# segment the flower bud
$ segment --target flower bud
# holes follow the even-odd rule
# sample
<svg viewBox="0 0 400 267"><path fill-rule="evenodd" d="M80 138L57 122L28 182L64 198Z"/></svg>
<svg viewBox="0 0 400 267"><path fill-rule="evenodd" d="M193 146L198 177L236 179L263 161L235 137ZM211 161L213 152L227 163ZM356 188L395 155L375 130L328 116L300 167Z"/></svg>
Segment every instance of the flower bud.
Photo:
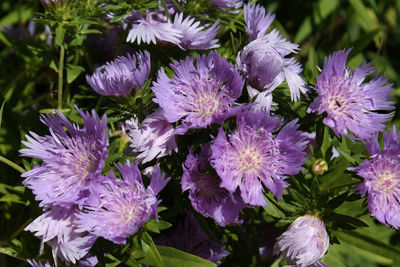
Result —
<svg viewBox="0 0 400 267"><path fill-rule="evenodd" d="M315 175L323 175L328 169L328 165L326 161L322 159L319 159L315 161L312 166L312 173Z"/></svg>
<svg viewBox="0 0 400 267"><path fill-rule="evenodd" d="M287 231L277 238L277 241L274 247L274 254L277 255L279 254L290 264L303 267L315 264L323 264L318 261L325 254L329 246L329 237L326 231L324 223L321 218L315 215L304 215L304 216L297 218L290 226Z"/></svg>

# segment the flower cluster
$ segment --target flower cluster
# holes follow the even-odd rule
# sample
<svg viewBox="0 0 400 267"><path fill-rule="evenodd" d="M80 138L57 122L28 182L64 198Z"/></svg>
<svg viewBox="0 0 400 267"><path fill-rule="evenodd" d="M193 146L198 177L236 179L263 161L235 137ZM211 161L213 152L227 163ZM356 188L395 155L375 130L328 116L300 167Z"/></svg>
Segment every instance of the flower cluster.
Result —
<svg viewBox="0 0 400 267"><path fill-rule="evenodd" d="M150 218L157 218L157 207L160 202L157 198L158 194L168 181L161 173L158 165L154 168L150 184L146 189L143 184L140 171L136 165L127 164L117 166L123 178L117 180L111 170L107 176L102 175L108 150L107 120L105 115L101 120L93 110L91 116L77 108L84 122L84 128L72 124L60 111L56 110L54 114L46 114L42 116L42 120L49 128L51 135L41 136L31 132L31 136L27 136L26 148L19 150L23 156L41 159L43 163L24 173L22 177L27 177L23 183L32 190L37 200L41 201L40 205L44 207L44 213L27 226L24 230L34 232L37 237L41 238L41 252L45 242L51 246L55 264L58 256L63 260L74 263L79 260L89 256L89 251L97 238L102 237L117 243L124 243L125 239L137 232ZM91 260L89 266L97 265L97 260Z"/></svg>
<svg viewBox="0 0 400 267"><path fill-rule="evenodd" d="M363 181L354 189L363 196L368 194L368 210L377 220L389 227L400 228L400 133L394 128L383 135L384 145L380 150L378 137L393 115L394 103L391 99L392 85L369 64L363 63L353 70L345 65L351 49L338 51L325 58L322 70L314 82L306 83L301 76L303 68L294 56L300 49L299 45L289 41L277 29L273 29L275 15L267 12L261 5L249 3L244 5L242 0L210 0L198 15L192 16L193 2L165 0L155 7L143 0L128 6L123 15L110 19L113 11L126 8L109 4L101 4L101 14L107 14L111 40L121 35L137 53L124 53L96 69L92 75L86 75L86 82L96 92L113 100L108 102L102 96L96 104L96 110L105 106L107 115L100 118L95 111L85 112L75 106L83 125L71 123L62 109L40 116L50 133L44 136L29 132L20 155L42 161L23 174L23 184L32 191L44 212L24 229L41 239L41 252L45 243L51 246L55 265L58 259L86 266L104 264L104 255L118 255L136 265L156 265L165 255L157 252L158 246L170 246L195 255L217 264L233 250L238 239L253 234L248 229L250 224L266 225L292 223L276 240L273 253L294 266L328 266L320 260L329 248L329 231L337 226L331 219L337 215L335 206L339 192L321 189L319 178L334 184L331 163L338 164L335 158L344 156L349 163L361 162L360 157L351 158L351 148L346 154L346 137L355 146L366 146L371 156L358 166L349 168ZM242 13L244 40L230 55L220 43L216 36L227 29L228 21L202 13L211 7L225 16ZM108 247L95 252L95 242L113 245L111 254ZM168 51L165 44L179 46L163 59L161 54ZM167 210L167 219L158 220L159 208ZM159 193L165 188L162 195L167 207L160 207ZM42 262L30 260L31 266L43 266ZM253 246L255 251L265 250L267 246ZM68 116L77 120L76 112L71 111ZM182 50L212 50L205 52L193 51L186 53ZM183 213L185 217L183 224L178 221ZM153 243L150 232L157 233ZM170 222L179 222L168 230ZM138 103L145 110L133 107ZM60 1L42 1L53 4ZM160 50L153 45L163 45ZM214 24L202 24L210 20Z"/></svg>

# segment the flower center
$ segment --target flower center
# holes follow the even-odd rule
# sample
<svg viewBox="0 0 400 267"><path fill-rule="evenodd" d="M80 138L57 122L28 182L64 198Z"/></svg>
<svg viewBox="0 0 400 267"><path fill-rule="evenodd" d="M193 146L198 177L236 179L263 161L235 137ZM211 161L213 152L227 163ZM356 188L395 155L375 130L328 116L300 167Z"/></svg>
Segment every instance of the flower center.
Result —
<svg viewBox="0 0 400 267"><path fill-rule="evenodd" d="M242 170L255 170L259 169L261 161L261 157L259 153L259 152L254 149L247 149L241 153L239 162Z"/></svg>
<svg viewBox="0 0 400 267"><path fill-rule="evenodd" d="M377 184L376 185L378 189L378 191L383 192L392 193L395 188L397 185L396 178L396 174L393 173L389 171L385 170L381 175L383 175L377 180Z"/></svg>
<svg viewBox="0 0 400 267"><path fill-rule="evenodd" d="M195 103L193 111L202 115L203 116L212 116L218 109L220 105L219 101L216 97L216 95L206 94L202 94Z"/></svg>

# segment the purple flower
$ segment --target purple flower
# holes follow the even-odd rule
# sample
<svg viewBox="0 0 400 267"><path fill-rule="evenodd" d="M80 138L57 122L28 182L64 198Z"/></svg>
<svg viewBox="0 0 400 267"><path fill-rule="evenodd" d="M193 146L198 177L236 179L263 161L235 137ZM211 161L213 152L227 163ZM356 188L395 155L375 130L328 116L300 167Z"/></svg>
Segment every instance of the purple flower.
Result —
<svg viewBox="0 0 400 267"><path fill-rule="evenodd" d="M212 168L209 164L209 158L211 154L210 145L203 145L200 155L195 156L191 150L190 151L183 165L183 173L181 181L182 189L184 191L189 190L189 198L195 210L202 214L203 216L210 217L217 221L221 226L225 226L230 223L241 223L238 219L240 210L245 207L243 201L236 191L233 195L225 189L219 186L221 179L215 174L206 171Z"/></svg>
<svg viewBox="0 0 400 267"><path fill-rule="evenodd" d="M165 16L164 12L148 12L145 18L136 12L135 15L136 19L133 20L132 27L127 36L127 42L147 43L148 44L152 43L156 44L159 41L174 44L183 50L188 49L209 49L219 47L217 39L214 39L218 31L218 21L206 30L207 25L203 26L197 21L189 16L183 19L183 13L175 14L173 22L172 22Z"/></svg>
<svg viewBox="0 0 400 267"><path fill-rule="evenodd" d="M353 70L345 66L346 61L351 49L338 51L324 60L324 66L321 75L316 78L316 87L314 88L317 92L318 96L310 106L307 112L316 112L320 115L326 111L327 117L322 121L333 130L337 136L342 134L352 139L366 139L371 138L374 134L384 130L386 127L385 123L391 118L392 114L381 113L377 111L394 109L394 102L389 101L392 90L390 84L385 85L387 80L382 77L378 77L375 68L370 67L370 64L363 63L357 68ZM367 75L376 73L376 76L368 82L363 82Z"/></svg>
<svg viewBox="0 0 400 267"><path fill-rule="evenodd" d="M183 223L178 224L178 226L174 229L170 230L168 234L166 234L155 240L155 243L158 245L174 247L175 248L183 251L200 257L210 261L216 263L229 254L224 247L217 243L211 240L202 229L192 213L188 213L184 219Z"/></svg>
<svg viewBox="0 0 400 267"><path fill-rule="evenodd" d="M269 11L266 15L265 10L261 5L248 3L243 9L244 13L244 17L246 26L246 31L249 36L251 42L256 39L263 38L267 32L268 27L269 27L275 18L275 14L271 14Z"/></svg>
<svg viewBox="0 0 400 267"><path fill-rule="evenodd" d="M265 101L264 98L269 96L274 89L286 80L288 84L292 101L298 101L300 98L300 92L306 94L307 90L305 83L299 75L302 69L299 63L292 58L286 58L291 53L295 53L299 46L290 42L283 38L278 31L274 30L259 39L254 40L240 51L237 57L237 65L246 78L248 84L258 90L263 91L257 98L257 102ZM253 96L251 92L249 91L250 96Z"/></svg>
<svg viewBox="0 0 400 267"><path fill-rule="evenodd" d="M210 3L217 6L223 11L227 11L227 9L237 9L242 7L243 5L243 1L241 0L210 0ZM231 12L229 13L237 13L240 11Z"/></svg>
<svg viewBox="0 0 400 267"><path fill-rule="evenodd" d="M157 103L164 110L166 119L170 122L176 122L182 119L183 128L188 129L204 128L215 122L220 122L230 115L234 114L235 110L232 106L237 98L241 95L243 81L236 69L225 60L216 52L212 52L207 56L198 56L196 68L193 63L194 58L187 57L186 60L176 61L169 66L177 73L171 78L168 77L163 69L159 70L157 81L153 83L153 90L155 94L153 101Z"/></svg>
<svg viewBox="0 0 400 267"><path fill-rule="evenodd" d="M47 262L43 264L42 262L38 261L37 261L34 259L28 259L27 262L33 267L51 267L50 263Z"/></svg>
<svg viewBox="0 0 400 267"><path fill-rule="evenodd" d="M43 249L44 243L47 242L52 248L52 253L57 266L57 256L64 260L74 263L86 255L97 238L97 237L89 234L83 235L75 232L76 212L75 208L66 208L55 205L49 210L45 211L42 215L37 218L25 228L25 231L35 232L35 236L41 238L41 252Z"/></svg>
<svg viewBox="0 0 400 267"><path fill-rule="evenodd" d="M277 240L274 249L274 254L278 255L279 254L290 264L294 264L299 267L312 266L328 266L318 260L325 254L329 246L329 237L326 231L324 222L317 215L304 215L304 216L297 218L290 226Z"/></svg>
<svg viewBox="0 0 400 267"><path fill-rule="evenodd" d="M86 80L93 90L102 95L109 96L120 96L129 97L131 90L136 90L142 87L148 77L150 70L150 54L146 51L130 55L128 53L127 57L120 56L116 60L109 62L98 68L96 70L91 76L87 75Z"/></svg>
<svg viewBox="0 0 400 267"><path fill-rule="evenodd" d="M28 142L22 142L27 148L19 150L23 156L41 159L43 163L24 173L21 177L27 177L23 182L24 185L31 189L36 197L36 200L41 201L40 206L50 206L54 204L69 206L76 204L81 204L86 200L91 184L99 180L105 163L105 159L108 153L108 138L106 126L107 122L105 114L101 120L93 109L92 116L87 112L85 113L76 107L83 120L84 125L81 129L79 126L71 124L65 116L60 111L56 110L54 114L48 114L42 115L41 120L49 129L51 135L40 136L32 132L26 136Z"/></svg>
<svg viewBox="0 0 400 267"><path fill-rule="evenodd" d="M212 152L211 163L221 178L222 181L220 186L225 188L233 194L239 186L244 202L252 205L267 206L263 193L263 183L279 200L284 189L288 185L284 180L287 175L293 175L298 173L306 159L306 151L307 143L303 134L298 130L297 120L292 121L282 128L277 136L273 135L279 128L281 121L278 117L272 117L261 111L256 112L246 112L238 116L237 123L237 130L227 136L221 128L211 148Z"/></svg>
<svg viewBox="0 0 400 267"><path fill-rule="evenodd" d="M128 34L127 38L127 42L137 42L140 46L141 42L149 44L152 43L156 44L157 40L168 42L176 45L180 44L180 38L182 38L182 33L179 29L174 29L172 24L166 17L163 13L159 12L148 12L145 17L141 17L134 21L131 29Z"/></svg>
<svg viewBox="0 0 400 267"><path fill-rule="evenodd" d="M366 145L370 155L370 160L366 159L362 164L355 168L348 168L351 170L357 172L358 175L364 178L364 182L355 189L364 196L368 191L368 207L371 215L376 217L378 221L390 227L390 225L397 229L400 229L400 147L399 140L400 136L395 127L384 134L384 146L380 151L378 137L376 134Z"/></svg>
<svg viewBox="0 0 400 267"><path fill-rule="evenodd" d="M127 238L136 233L146 222L152 218L157 218L157 207L160 202L157 198L157 195L170 179L162 175L158 166L153 170L150 184L146 189L143 183L141 174L137 166L128 162L123 165L117 165L122 177L121 179L116 179L112 171L110 172L105 181L97 187L97 193L92 196L85 205L84 210L77 215L77 231L82 232L88 232L93 235L107 239L118 244L125 244Z"/></svg>
<svg viewBox="0 0 400 267"><path fill-rule="evenodd" d="M172 153L172 151L177 151L177 146L175 140L175 129L166 119L162 110L163 109L158 109L157 111L146 117L139 127L138 122L136 118L131 119L129 133L131 145L130 146L135 153L141 153L136 157L136 161L144 163L148 162L156 158L160 158Z"/></svg>
<svg viewBox="0 0 400 267"><path fill-rule="evenodd" d="M199 21L195 21L195 19L188 16L183 20L183 13L175 15L172 27L180 31L182 35L180 39L179 47L183 49L187 49L192 50L197 49L201 49L205 50L219 47L218 39L214 39L218 31L219 27L219 20L207 29L204 29L208 26L201 26Z"/></svg>

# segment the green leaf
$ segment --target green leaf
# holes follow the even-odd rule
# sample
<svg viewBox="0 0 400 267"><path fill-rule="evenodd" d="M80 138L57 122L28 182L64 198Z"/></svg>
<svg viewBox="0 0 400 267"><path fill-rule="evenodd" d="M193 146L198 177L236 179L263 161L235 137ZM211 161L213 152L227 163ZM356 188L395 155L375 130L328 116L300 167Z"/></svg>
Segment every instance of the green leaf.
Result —
<svg viewBox="0 0 400 267"><path fill-rule="evenodd" d="M400 260L400 250L390 245L384 243L369 236L366 236L357 232L345 230L341 232L335 232L335 234L341 241L346 242L360 248L381 256L395 260Z"/></svg>
<svg viewBox="0 0 400 267"><path fill-rule="evenodd" d="M13 11L9 13L0 20L0 27L7 26L15 24L19 22L25 22L31 18L33 14L33 11L30 7L21 5L17 5L13 10Z"/></svg>
<svg viewBox="0 0 400 267"><path fill-rule="evenodd" d="M311 195L313 199L318 199L320 195L320 191L319 182L317 177L314 177L312 181L311 188Z"/></svg>
<svg viewBox="0 0 400 267"><path fill-rule="evenodd" d="M265 197L266 203L267 201L267 206L265 206L263 207L265 211L267 214L277 218L286 218L285 214L271 201L270 201L268 197Z"/></svg>
<svg viewBox="0 0 400 267"><path fill-rule="evenodd" d="M157 246L157 248L159 252L162 257L164 264L165 262L165 267L214 267L217 265L200 257L199 257L179 250L171 247L161 246Z"/></svg>
<svg viewBox="0 0 400 267"><path fill-rule="evenodd" d="M66 69L67 77L67 81L68 83L72 83L80 74L81 73L85 71L85 69L83 67L75 65L69 64L67 64Z"/></svg>
<svg viewBox="0 0 400 267"><path fill-rule="evenodd" d="M348 191L345 191L345 192L335 197L328 201L329 202L325 205L330 209L333 210L337 208L346 200L348 195Z"/></svg>
<svg viewBox="0 0 400 267"><path fill-rule="evenodd" d="M296 34L294 40L295 43L300 43L304 41L312 32L312 24L311 17L309 16L307 16L304 20Z"/></svg>
<svg viewBox="0 0 400 267"><path fill-rule="evenodd" d="M0 41L1 41L8 47L12 47L12 43L8 40L7 36L5 35L0 31Z"/></svg>
<svg viewBox="0 0 400 267"><path fill-rule="evenodd" d="M20 200L20 196L19 196L15 194L8 194L6 195L5 195L0 198L0 202L8 202L15 203L24 204L26 203Z"/></svg>
<svg viewBox="0 0 400 267"><path fill-rule="evenodd" d="M160 230L162 230L170 228L173 225L165 221L161 220L158 221L158 222L154 219L152 219L145 224L146 229L152 232L159 233L160 233Z"/></svg>
<svg viewBox="0 0 400 267"><path fill-rule="evenodd" d="M87 30L83 30L78 33L86 35L89 34L101 34L103 33L99 30L95 29L85 29Z"/></svg>
<svg viewBox="0 0 400 267"><path fill-rule="evenodd" d="M142 236L141 243L144 253L145 251L145 256L149 258L155 265L157 267L164 267L164 265L160 255L157 248L152 239L150 235L146 232L144 232Z"/></svg>
<svg viewBox="0 0 400 267"><path fill-rule="evenodd" d="M62 45L64 41L64 37L66 32L66 29L64 27L58 26L60 27L57 27L55 31L56 35L56 43L59 47L60 46Z"/></svg>
<svg viewBox="0 0 400 267"><path fill-rule="evenodd" d="M320 0L318 4L319 10L320 15L322 19L324 19L336 9L339 5L339 1L337 0Z"/></svg>
<svg viewBox="0 0 400 267"><path fill-rule="evenodd" d="M321 144L321 149L322 157L327 160L325 157L326 155L327 150L331 147L331 139L329 135L329 129L326 125L324 131L322 146Z"/></svg>

